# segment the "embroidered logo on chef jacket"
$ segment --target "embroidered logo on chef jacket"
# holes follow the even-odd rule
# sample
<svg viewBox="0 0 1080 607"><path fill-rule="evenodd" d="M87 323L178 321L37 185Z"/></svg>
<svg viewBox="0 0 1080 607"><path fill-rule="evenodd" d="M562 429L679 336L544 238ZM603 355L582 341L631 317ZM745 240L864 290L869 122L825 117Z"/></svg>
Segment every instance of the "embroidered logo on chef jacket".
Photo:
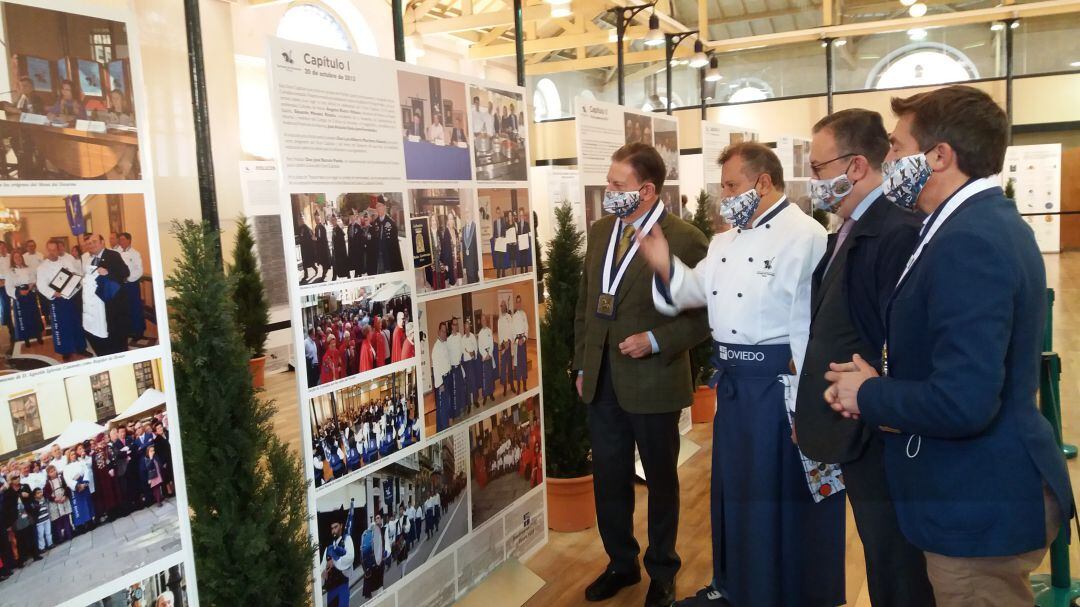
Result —
<svg viewBox="0 0 1080 607"><path fill-rule="evenodd" d="M765 354L761 352L738 350L733 348L729 348L723 345L717 345L717 351L718 357L722 360L730 360L735 361L737 360L757 362L763 362L765 359Z"/></svg>
<svg viewBox="0 0 1080 607"><path fill-rule="evenodd" d="M775 271L773 267L773 263L777 257L774 256L773 258L767 259L763 261L763 268L757 271L756 273L761 276L766 277L771 277L775 276Z"/></svg>

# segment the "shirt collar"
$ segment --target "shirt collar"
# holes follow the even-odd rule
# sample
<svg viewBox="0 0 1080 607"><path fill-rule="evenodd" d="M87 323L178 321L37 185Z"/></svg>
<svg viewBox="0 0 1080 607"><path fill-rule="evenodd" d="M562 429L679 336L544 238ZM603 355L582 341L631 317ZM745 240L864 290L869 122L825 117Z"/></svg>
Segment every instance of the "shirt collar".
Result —
<svg viewBox="0 0 1080 607"><path fill-rule="evenodd" d="M786 195L782 195L778 201L769 207L767 211L765 212L753 223L752 228L756 228L760 224L762 224L774 218L783 207L787 200Z"/></svg>
<svg viewBox="0 0 1080 607"><path fill-rule="evenodd" d="M858 221L861 217L879 197L880 198L883 192L884 184L881 184L870 192L856 207L852 212L850 218L854 221Z"/></svg>
<svg viewBox="0 0 1080 607"><path fill-rule="evenodd" d="M654 206L650 208L649 212L644 213L639 217L631 224L634 228L635 232L640 230L641 227L657 204L662 204L659 199L654 202ZM625 224L622 225L625 227Z"/></svg>

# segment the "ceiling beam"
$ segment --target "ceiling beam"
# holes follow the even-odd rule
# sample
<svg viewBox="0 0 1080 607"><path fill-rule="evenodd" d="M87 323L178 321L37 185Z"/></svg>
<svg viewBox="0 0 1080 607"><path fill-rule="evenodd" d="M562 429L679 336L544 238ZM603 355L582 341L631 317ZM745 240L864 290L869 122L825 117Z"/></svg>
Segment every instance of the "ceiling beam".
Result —
<svg viewBox="0 0 1080 607"><path fill-rule="evenodd" d="M611 42L608 30L596 32L589 32L577 34L561 34L555 37L526 40L524 44L524 54L542 53L588 46L606 44ZM511 43L501 43L480 47L475 45L469 49L469 59L475 60L515 56L515 45ZM625 39L629 40L638 37L644 36L648 30L642 27L632 27L627 29Z"/></svg>
<svg viewBox="0 0 1080 607"><path fill-rule="evenodd" d="M708 22L709 26L716 25L725 25L725 24L792 15L815 10L819 5L815 3L808 4L810 5L799 7L793 7L755 12L726 16L722 18L713 19ZM831 0L826 0L826 2L831 2Z"/></svg>
<svg viewBox="0 0 1080 607"><path fill-rule="evenodd" d="M418 20L427 16L436 6L440 4L441 0L423 0L413 4L412 16L414 20Z"/></svg>
<svg viewBox="0 0 1080 607"><path fill-rule="evenodd" d="M486 46L499 39L510 29L510 26L499 26L494 28L493 28L481 37L477 42L475 46Z"/></svg>
<svg viewBox="0 0 1080 607"><path fill-rule="evenodd" d="M699 38L704 42L709 39L709 27L708 8L709 4L708 0L698 0L698 22Z"/></svg>
<svg viewBox="0 0 1080 607"><path fill-rule="evenodd" d="M1003 20L1050 16L1080 12L1080 0L1044 0L1033 3L1006 5L990 8L929 15L919 18L908 18L838 25L710 42L705 45L718 52L726 52L797 43L819 41L826 38L861 36L887 32L902 31L913 28L942 27L978 23L986 23ZM527 67L528 74L547 74L584 69L590 69L615 66L616 58L612 56L602 56L583 59L549 62ZM625 64L664 61L663 49L625 53ZM680 47L680 57L685 47Z"/></svg>
<svg viewBox="0 0 1080 607"><path fill-rule="evenodd" d="M434 19L419 21L414 24L406 23L406 34L415 32L423 35L446 34L504 26L512 26L514 22L513 10L500 10L488 12L475 12L471 15L442 19ZM533 21L551 18L551 8L548 4L523 7L523 20L528 21Z"/></svg>

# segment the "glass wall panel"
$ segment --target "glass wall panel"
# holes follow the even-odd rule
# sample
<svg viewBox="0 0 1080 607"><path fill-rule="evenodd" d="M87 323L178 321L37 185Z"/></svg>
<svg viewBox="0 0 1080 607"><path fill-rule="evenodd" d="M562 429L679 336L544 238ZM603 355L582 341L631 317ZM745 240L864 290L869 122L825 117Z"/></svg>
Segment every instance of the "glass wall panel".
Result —
<svg viewBox="0 0 1080 607"><path fill-rule="evenodd" d="M733 103L773 98L813 94L824 94L827 86L825 52L820 42L813 42L718 54L718 66L723 78L716 86L714 102Z"/></svg>
<svg viewBox="0 0 1080 607"><path fill-rule="evenodd" d="M1045 73L1080 69L1080 43L1077 38L1080 33L1080 13L1070 14L1021 20L1014 32L1014 74L1019 75Z"/></svg>
<svg viewBox="0 0 1080 607"><path fill-rule="evenodd" d="M1000 3L995 0L915 0L909 7L895 0L837 0L836 7L838 23L868 22L936 14L995 7Z"/></svg>

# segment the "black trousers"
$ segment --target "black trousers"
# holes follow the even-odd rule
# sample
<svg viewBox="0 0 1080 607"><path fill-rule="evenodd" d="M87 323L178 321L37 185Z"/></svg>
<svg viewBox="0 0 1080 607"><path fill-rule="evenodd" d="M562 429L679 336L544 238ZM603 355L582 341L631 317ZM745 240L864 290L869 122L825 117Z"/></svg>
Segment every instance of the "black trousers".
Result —
<svg viewBox="0 0 1080 607"><path fill-rule="evenodd" d="M901 532L886 482L883 458L884 441L875 435L862 456L856 461L841 465L857 528L864 547L869 594L873 607L931 607L935 604L933 591L927 575L924 553L908 542Z"/></svg>
<svg viewBox="0 0 1080 607"><path fill-rule="evenodd" d="M126 335L112 336L102 338L93 334L88 331L84 331L85 336L91 348L96 356L101 356L128 351Z"/></svg>
<svg viewBox="0 0 1080 607"><path fill-rule="evenodd" d="M609 568L620 573L632 574L638 570L637 556L640 550L633 528L635 467L634 450L636 444L646 474L648 489L648 534L649 544L644 556L645 569L653 580L672 582L682 562L675 550L679 515L679 484L677 466L680 443L678 428L679 412L655 414L631 414L619 406L612 382L606 355L601 366L596 397L588 407L588 422L593 452L594 484L599 533L610 560Z"/></svg>

